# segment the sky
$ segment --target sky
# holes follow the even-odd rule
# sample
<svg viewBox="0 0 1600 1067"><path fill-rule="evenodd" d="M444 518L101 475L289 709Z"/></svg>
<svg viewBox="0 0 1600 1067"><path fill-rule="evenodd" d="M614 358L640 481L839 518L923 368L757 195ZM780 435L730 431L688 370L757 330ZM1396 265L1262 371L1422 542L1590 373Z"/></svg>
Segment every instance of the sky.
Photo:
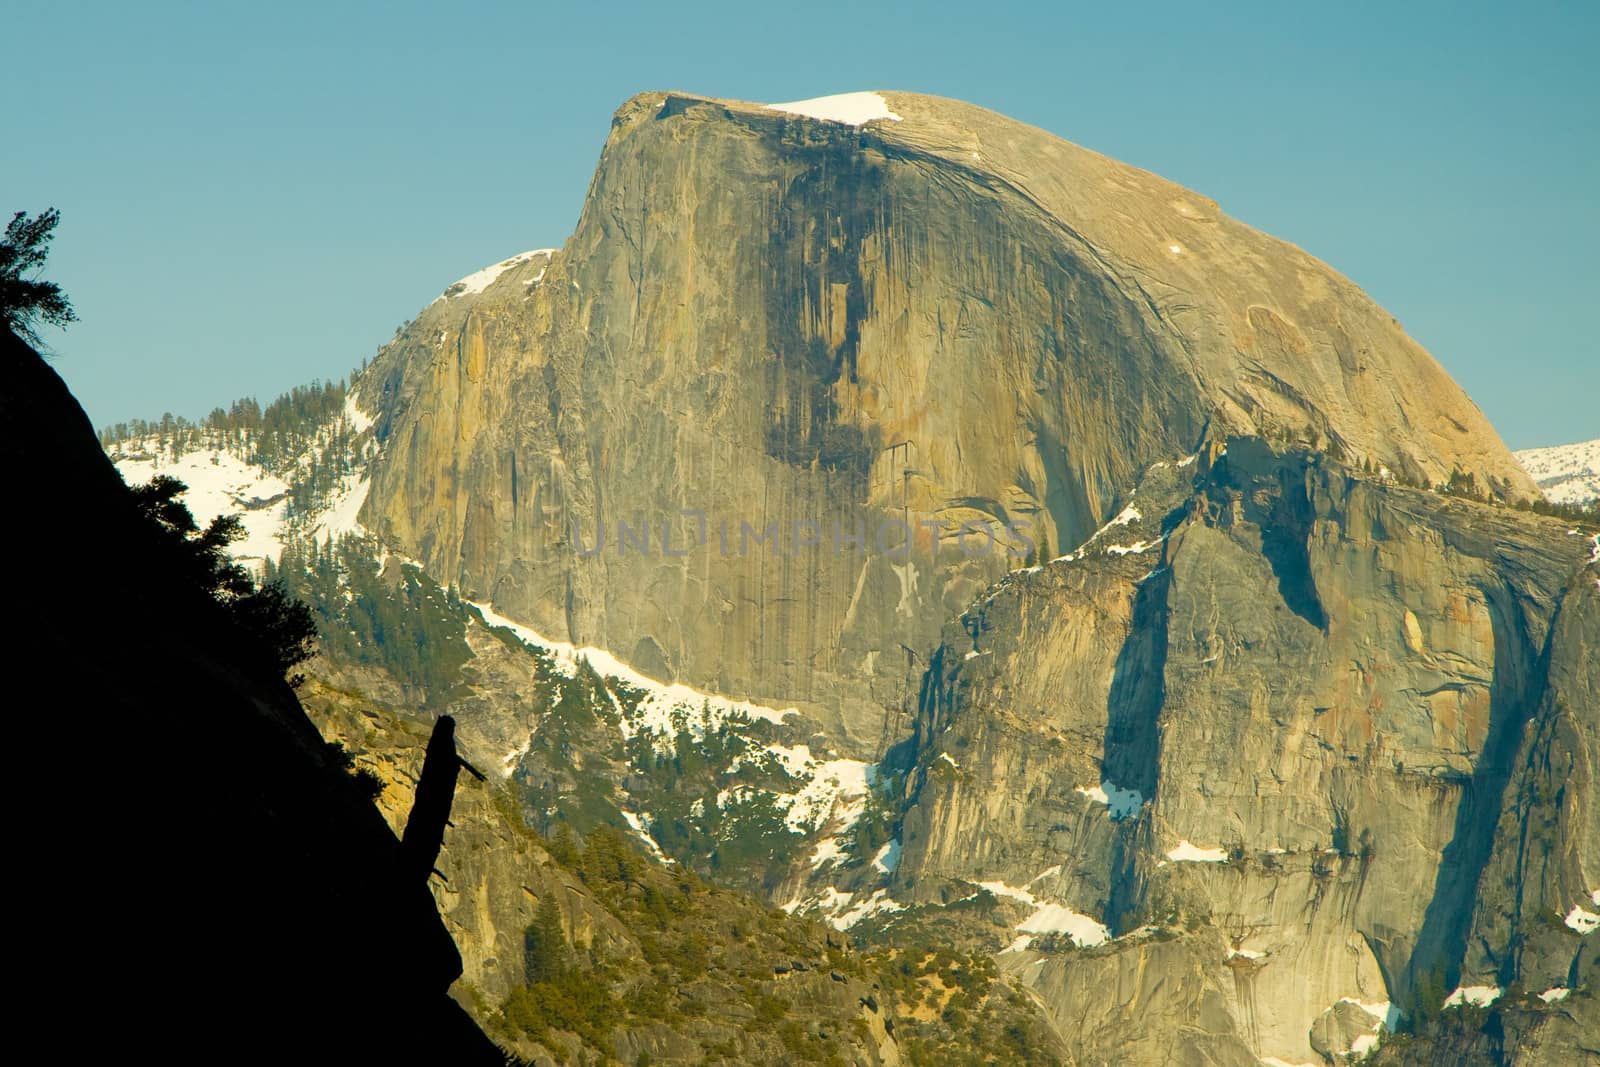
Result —
<svg viewBox="0 0 1600 1067"><path fill-rule="evenodd" d="M46 336L53 362L98 425L170 411L193 418L246 394L265 400L299 383L345 376L454 279L525 249L561 244L574 226L614 109L638 91L674 89L768 103L871 88L912 90L971 100L1210 195L1228 214L1300 246L1355 280L1442 362L1516 449L1600 437L1599 353L1591 320L1600 292L1600 75L1600 4L1361 3L1325 4L834 3L376 4L6 2L0 96L7 110L0 150L0 211L62 210L47 276L64 286L82 321Z"/></svg>

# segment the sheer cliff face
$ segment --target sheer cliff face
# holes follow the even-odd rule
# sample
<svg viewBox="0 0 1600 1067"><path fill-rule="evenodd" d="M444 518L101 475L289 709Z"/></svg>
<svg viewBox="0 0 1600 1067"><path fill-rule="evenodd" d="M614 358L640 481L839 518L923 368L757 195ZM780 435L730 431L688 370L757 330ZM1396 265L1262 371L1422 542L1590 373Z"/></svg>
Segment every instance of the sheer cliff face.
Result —
<svg viewBox="0 0 1600 1067"><path fill-rule="evenodd" d="M1114 941L1067 955L1020 950L1002 957L1040 992L1085 1056L1135 1056L1139 1041L1182 1043L1214 1062L1302 1061L1349 1052L1383 1014L1350 1007L1391 1004L1415 1021L1458 985L1513 989L1525 996L1593 981L1592 935L1565 919L1600 887L1595 671L1600 591L1592 541L1554 520L1354 479L1317 456L1275 454L1254 441L1233 441L1214 465L1154 469L1132 498L1139 515L1075 559L1017 576L950 626L930 672L917 729L896 895L937 901L976 881L1003 881L1110 925ZM1141 1033L1130 1032L1123 1008L1141 1005ZM1568 1008L1599 1019L1587 994Z"/></svg>
<svg viewBox="0 0 1600 1067"><path fill-rule="evenodd" d="M1536 492L1469 400L1398 326L1349 282L1302 252L1230 220L1204 197L976 107L907 94L887 94L900 120L850 126L684 95L645 94L620 109L576 232L561 251L512 265L480 292L441 298L401 333L358 387L386 442L362 519L417 556L438 576L549 635L607 647L649 673L813 710L841 739L871 742L885 702L906 684L900 643L921 649L986 586L1033 550L1045 559L1075 547L1113 513L1141 470L1234 432L1298 439L1416 478L1442 480L1458 467L1511 496ZM962 522L1015 523L1006 551L963 553L953 539ZM649 529L650 550L618 544L618 522ZM776 524L783 551L743 535ZM909 557L898 553L904 522L914 533ZM865 551L845 540L865 524Z"/></svg>

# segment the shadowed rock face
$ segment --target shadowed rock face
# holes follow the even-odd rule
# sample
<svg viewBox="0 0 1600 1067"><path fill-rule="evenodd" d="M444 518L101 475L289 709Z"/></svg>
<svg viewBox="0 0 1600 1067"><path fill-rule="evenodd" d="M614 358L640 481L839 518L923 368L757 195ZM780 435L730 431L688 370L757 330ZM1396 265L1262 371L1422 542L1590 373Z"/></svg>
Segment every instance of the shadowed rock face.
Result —
<svg viewBox="0 0 1600 1067"><path fill-rule="evenodd" d="M1066 1038L1083 1058L1158 1063L1161 1046L1184 1047L1195 1062L1309 1061L1349 1051L1377 1022L1362 1006L1390 1003L1415 1021L1458 985L1511 988L1500 1026L1519 1033L1493 1054L1505 1062L1579 1062L1582 1030L1600 1021L1591 992L1546 1012L1536 993L1593 984L1593 936L1561 920L1600 886L1594 650L1600 643L1600 586L1591 541L1557 520L1354 478L1323 458L1232 439L1215 463L1153 469L1132 498L1141 515L1076 558L1015 576L947 627L923 696L911 761L901 860L890 890L900 899L941 900L965 882L1000 880L1109 924L1116 940L1071 954L1019 952L1001 957L1045 998ZM1477 1039L1444 1031L1435 1036L1441 1049ZM1135 789L1119 810L1103 797Z"/></svg>
<svg viewBox="0 0 1600 1067"><path fill-rule="evenodd" d="M362 519L420 558L433 574L551 636L606 647L651 673L814 712L843 743L870 749L886 702L908 685L898 644L927 648L950 617L1033 548L1046 559L1078 544L1112 515L1142 469L1237 432L1297 440L1431 482L1462 468L1505 495L1536 492L1472 403L1380 307L1313 257L1231 220L1206 198L983 109L926 96L888 94L900 120L853 127L680 94L637 96L619 110L577 230L561 251L513 265L479 293L439 299L401 332L357 388L386 442ZM953 541L968 520L1028 524L1002 551L969 559ZM815 522L821 545L780 553L742 537L741 522L793 545ZM894 519L914 531L909 559L887 554L904 536ZM867 551L834 545L865 523ZM579 559L573 530L589 550L603 529L605 550ZM1284 558L1286 596L1303 579ZM619 520L636 536L619 547Z"/></svg>

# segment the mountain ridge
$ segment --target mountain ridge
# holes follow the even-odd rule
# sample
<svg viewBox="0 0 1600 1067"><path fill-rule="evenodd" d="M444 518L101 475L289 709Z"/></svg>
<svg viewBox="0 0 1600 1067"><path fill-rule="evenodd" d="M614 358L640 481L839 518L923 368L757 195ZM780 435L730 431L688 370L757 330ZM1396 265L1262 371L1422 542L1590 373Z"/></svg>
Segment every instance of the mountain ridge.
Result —
<svg viewBox="0 0 1600 1067"><path fill-rule="evenodd" d="M1559 504L1586 504L1600 499L1600 437L1592 440L1516 451L1514 455L1534 479L1549 501Z"/></svg>

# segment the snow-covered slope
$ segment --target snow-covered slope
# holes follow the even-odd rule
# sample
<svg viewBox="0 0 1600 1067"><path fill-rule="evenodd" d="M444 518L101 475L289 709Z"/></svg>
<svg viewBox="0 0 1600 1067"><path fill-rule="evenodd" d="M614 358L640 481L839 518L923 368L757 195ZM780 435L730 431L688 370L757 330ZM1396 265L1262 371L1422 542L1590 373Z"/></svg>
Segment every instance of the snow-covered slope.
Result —
<svg viewBox="0 0 1600 1067"><path fill-rule="evenodd" d="M1559 504L1583 504L1600 498L1600 438L1566 445L1516 451L1514 456L1541 487L1550 501Z"/></svg>
<svg viewBox="0 0 1600 1067"><path fill-rule="evenodd" d="M481 269L457 281L448 287L435 302L465 295L476 295L481 293L507 270L526 262L541 258L547 262L557 249L544 248L527 251ZM527 283L534 284L543 277L543 270Z"/></svg>
<svg viewBox="0 0 1600 1067"><path fill-rule="evenodd" d="M671 754L682 738L702 739L721 728L732 728L722 741L736 753L720 773L734 776L742 766L781 768L786 787L734 784L717 792L713 814L707 801L676 817L695 824L708 816L728 835L742 805L757 797L781 813L785 830L779 839L802 855L810 855L808 891L827 881L824 866L844 866L852 832L863 815L878 772L877 766L831 752L814 754L809 744L760 739L748 728L757 721L779 727L795 726L796 709L778 709L651 678L602 648L575 646L549 638L494 611L490 604L466 601L487 626L509 632L531 649L548 656L554 669L570 679L585 661L599 678L624 741L646 736L653 752ZM621 793L635 810L623 814L655 855L662 850L649 831L660 817L631 787ZM828 887L804 900L809 909L823 899L836 906L828 913L841 929L839 915L855 906L855 894ZM498 770L514 776L532 741L525 741L501 758ZM885 860L898 853L898 843L879 850L871 866L885 876L893 869ZM880 890L878 911L888 909ZM636 781L645 770L632 766ZM869 913L864 910L847 921L853 922ZM790 910L803 902L797 895Z"/></svg>
<svg viewBox="0 0 1600 1067"><path fill-rule="evenodd" d="M233 546L234 557L257 568L269 556L276 559L283 547L280 538L286 524L289 487L283 480L221 448L209 448L176 456L152 438L125 444L123 451L112 454L117 467L128 485L142 484L161 474L177 478L189 487L183 499L202 528L219 515L238 514L245 528L245 537Z"/></svg>
<svg viewBox="0 0 1600 1067"><path fill-rule="evenodd" d="M186 445L180 448L178 435L153 434L117 442L107 452L128 485L139 485L160 474L176 478L189 487L182 499L201 528L220 515L235 514L241 519L246 535L231 546L231 556L259 574L267 558L276 561L290 539L298 536L325 539L363 531L356 519L369 487L363 461L297 515L291 503L292 485L312 463L326 461L330 441L340 430L356 435L355 455L370 458L370 449L359 441L372 427L372 419L347 399L344 411L307 440L302 453L289 460L280 476L253 460L249 437L196 429L183 431Z"/></svg>

